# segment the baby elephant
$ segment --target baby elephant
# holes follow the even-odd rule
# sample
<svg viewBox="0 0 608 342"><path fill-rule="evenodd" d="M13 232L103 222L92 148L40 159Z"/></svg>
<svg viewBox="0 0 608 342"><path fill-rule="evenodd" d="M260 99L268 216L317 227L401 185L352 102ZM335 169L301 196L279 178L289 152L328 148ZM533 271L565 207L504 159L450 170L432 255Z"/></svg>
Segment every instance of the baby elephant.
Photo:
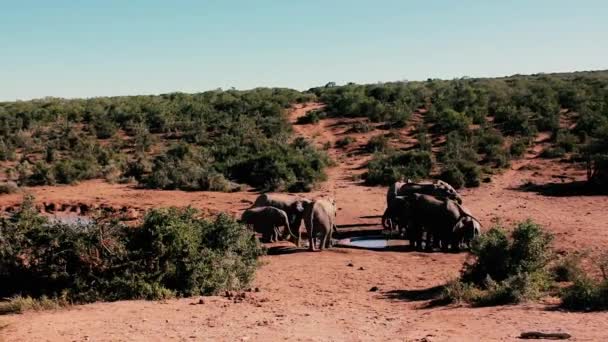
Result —
<svg viewBox="0 0 608 342"><path fill-rule="evenodd" d="M245 210L242 215L241 220L245 224L253 226L254 231L262 234L263 241L268 242L274 242L278 241L279 235L279 227L285 227L286 231L295 239L297 239L291 231L287 214L283 210L267 206L262 207L256 207Z"/></svg>

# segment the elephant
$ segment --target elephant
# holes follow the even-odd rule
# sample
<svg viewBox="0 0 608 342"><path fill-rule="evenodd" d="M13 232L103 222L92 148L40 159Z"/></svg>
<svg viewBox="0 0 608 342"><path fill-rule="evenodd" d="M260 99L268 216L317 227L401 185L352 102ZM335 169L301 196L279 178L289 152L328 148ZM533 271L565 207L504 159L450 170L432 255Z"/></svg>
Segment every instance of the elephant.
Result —
<svg viewBox="0 0 608 342"><path fill-rule="evenodd" d="M411 219L412 212L410 200L407 196L395 196L388 205L383 216L383 225L386 217L388 222L390 222L391 228L396 227L399 229L400 233L405 233L405 237L409 239L411 246L415 248L419 240L420 231L417 231L415 226L408 226L408 223ZM407 226L408 230L404 230Z"/></svg>
<svg viewBox="0 0 608 342"><path fill-rule="evenodd" d="M326 248L332 247L332 236L335 229L336 207L334 199L328 198L324 198L315 200L306 206L304 215L304 219L309 241L309 251L315 251L315 233L321 233L321 239L319 247L319 250Z"/></svg>
<svg viewBox="0 0 608 342"><path fill-rule="evenodd" d="M382 225L384 229L394 230L395 226L394 218L388 214L388 209L392 200L398 196L405 196L416 193L431 195L440 198L447 198L456 201L459 205L463 202L462 198L453 187L444 181L438 180L433 183L414 183L409 180L406 182L396 182L390 186L387 192L387 209L384 213L382 219ZM405 222L402 222L398 227L401 234L405 228Z"/></svg>
<svg viewBox="0 0 608 342"><path fill-rule="evenodd" d="M282 209L266 206L264 207L260 207L250 208L244 211L241 217L241 222L242 222L248 225L252 225L254 231L262 233L263 242L274 242L278 241L279 234L278 227L285 227L285 231L295 239L298 238L292 233L287 214Z"/></svg>
<svg viewBox="0 0 608 342"><path fill-rule="evenodd" d="M440 198L447 198L457 202L459 204L463 203L462 197L458 193L452 186L445 182L440 180L438 180L433 183L406 183L401 186L397 191L397 196L402 196L415 193L430 195Z"/></svg>
<svg viewBox="0 0 608 342"><path fill-rule="evenodd" d="M412 226L412 230L418 233L415 237L418 241L414 242L414 246L420 249L422 240L422 232L426 232L426 249L431 251L433 247L440 247L444 250L447 250L449 245L455 251L459 250L462 241L471 240L475 237L479 222L473 217L463 210L462 206L453 200L445 198L441 199L430 195L415 193L406 197L407 206L409 210L408 227Z"/></svg>
<svg viewBox="0 0 608 342"><path fill-rule="evenodd" d="M266 193L257 197L251 208L268 206L283 210L287 214L290 226L293 231L299 233L302 219L305 207L311 203L310 200L302 197L279 194L270 194ZM287 236L286 232L284 232L283 237Z"/></svg>

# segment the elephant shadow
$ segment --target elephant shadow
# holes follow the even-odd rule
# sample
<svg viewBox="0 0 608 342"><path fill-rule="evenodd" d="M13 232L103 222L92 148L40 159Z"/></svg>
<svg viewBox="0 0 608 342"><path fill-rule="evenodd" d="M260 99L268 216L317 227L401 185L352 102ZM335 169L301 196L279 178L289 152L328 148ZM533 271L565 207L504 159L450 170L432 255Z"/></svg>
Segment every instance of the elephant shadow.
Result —
<svg viewBox="0 0 608 342"><path fill-rule="evenodd" d="M297 248L294 246L272 246L267 249L266 254L269 255L279 255L292 254L308 252L308 249L304 248Z"/></svg>
<svg viewBox="0 0 608 342"><path fill-rule="evenodd" d="M525 183L513 189L524 192L533 192L543 196L552 197L590 196L597 196L606 195L607 192L605 188L594 185L586 181L573 181L569 182L565 182L559 183L553 182L542 184L536 184L532 182Z"/></svg>
<svg viewBox="0 0 608 342"><path fill-rule="evenodd" d="M381 298L393 301L422 302L427 302L421 307L422 309L435 307L449 304L449 302L441 297L442 293L445 287L444 284L424 289L413 289L395 290L387 291L381 294Z"/></svg>

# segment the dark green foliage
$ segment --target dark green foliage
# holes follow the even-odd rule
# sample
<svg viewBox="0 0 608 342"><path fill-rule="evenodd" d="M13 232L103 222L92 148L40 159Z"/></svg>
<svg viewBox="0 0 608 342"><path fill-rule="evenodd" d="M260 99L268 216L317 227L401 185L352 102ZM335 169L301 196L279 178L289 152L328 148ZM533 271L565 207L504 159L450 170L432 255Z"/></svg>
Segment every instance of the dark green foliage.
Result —
<svg viewBox="0 0 608 342"><path fill-rule="evenodd" d="M494 227L475 241L471 251L476 257L475 263L467 265L463 274L459 281L447 285L443 295L445 300L452 301L466 301L478 306L501 305L520 302L526 300L537 299L552 286L551 278L546 268L553 255L551 247L552 236L532 221L525 221L517 225L509 239L505 231L499 227Z"/></svg>
<svg viewBox="0 0 608 342"><path fill-rule="evenodd" d="M317 123L322 119L326 118L326 113L322 111L318 110L311 110L305 115L298 118L297 123L300 124L312 124Z"/></svg>
<svg viewBox="0 0 608 342"><path fill-rule="evenodd" d="M468 128L471 123L470 119L462 113L458 112L453 109L447 108L432 114L432 118L436 123L438 130L443 133L448 133L454 131L459 131L463 132L468 130Z"/></svg>
<svg viewBox="0 0 608 342"><path fill-rule="evenodd" d="M559 158L563 157L566 153L566 151L561 147L549 147L542 151L541 156L540 154L541 157L550 159L553 158Z"/></svg>
<svg viewBox="0 0 608 342"><path fill-rule="evenodd" d="M19 191L19 187L15 183L11 182L4 182L0 183L0 195L3 194L11 194L16 193Z"/></svg>
<svg viewBox="0 0 608 342"><path fill-rule="evenodd" d="M228 178L260 187L264 183L273 184L269 188L281 188L274 185L283 184L288 188L310 189L322 176L326 161L324 155L315 151L311 146L301 150L291 143L291 128L284 111L294 103L314 98L314 94L303 94L295 90L258 88L250 91L212 91L196 94L173 93L156 96L142 96L99 98L80 100L48 99L23 102L0 103L0 128L7 132L0 140L0 160L13 158L15 148L23 148L24 160L39 161L42 154L45 163L33 165L25 164L20 168L20 182L31 185L66 183L98 177L116 180L134 178L147 187L168 189L207 190L231 191L237 188ZM187 146L188 153L174 153L173 147L177 143ZM255 176L249 176L246 168L258 163ZM272 176L273 166L282 171ZM263 165L267 160L272 165L267 168ZM260 178L273 179L263 183ZM323 114L313 111L310 116Z"/></svg>
<svg viewBox="0 0 608 342"><path fill-rule="evenodd" d="M350 145L354 142L355 142L355 139L349 136L347 136L345 137L340 139L335 142L335 146L339 148L344 148Z"/></svg>
<svg viewBox="0 0 608 342"><path fill-rule="evenodd" d="M0 220L0 296L5 297L20 295L38 298L42 296L60 297L71 302L89 302L98 300L145 299L157 299L175 296L188 296L216 293L223 290L244 288L251 281L257 265L257 258L261 253L260 246L249 231L229 217L222 214L212 221L196 218L196 212L191 209L162 209L149 212L140 227L127 227L112 221L97 222L76 226L50 222L36 213L31 200L25 200L22 209L10 218Z"/></svg>
<svg viewBox="0 0 608 342"><path fill-rule="evenodd" d="M562 303L563 307L571 310L584 311L591 311L608 310L608 252L599 257L596 262L601 273L601 279L593 278L583 273L579 265L579 260L576 258L567 259L562 268L568 270L568 279L563 279L573 281L572 285L563 289L561 293Z"/></svg>
<svg viewBox="0 0 608 342"><path fill-rule="evenodd" d="M596 281L588 277L579 277L574 281L573 285L563 290L561 295L562 299L562 306L567 309L579 311L593 311L608 310L608 278L601 281Z"/></svg>
<svg viewBox="0 0 608 342"><path fill-rule="evenodd" d="M526 139L517 139L512 142L512 143L509 151L511 156L514 157L518 158L522 157L525 153L528 147L528 144Z"/></svg>
<svg viewBox="0 0 608 342"><path fill-rule="evenodd" d="M384 152L388 150L389 148L389 142L388 138L384 135L378 135L371 138L366 145L366 150L373 153L378 152Z"/></svg>
<svg viewBox="0 0 608 342"><path fill-rule="evenodd" d="M466 183L464 174L457 166L453 165L449 165L443 169L439 177L442 180L446 182L452 186L456 189L459 189L465 186Z"/></svg>
<svg viewBox="0 0 608 342"><path fill-rule="evenodd" d="M365 122L360 122L358 121L353 124L351 129L350 130L351 132L356 133L366 133L371 131L375 128L371 125Z"/></svg>
<svg viewBox="0 0 608 342"><path fill-rule="evenodd" d="M371 185L389 185L400 179L407 179L409 178L414 180L428 177L432 169L432 161L431 154L427 152L392 152L385 154L375 154L373 158L368 164L368 172L365 176L365 183Z"/></svg>

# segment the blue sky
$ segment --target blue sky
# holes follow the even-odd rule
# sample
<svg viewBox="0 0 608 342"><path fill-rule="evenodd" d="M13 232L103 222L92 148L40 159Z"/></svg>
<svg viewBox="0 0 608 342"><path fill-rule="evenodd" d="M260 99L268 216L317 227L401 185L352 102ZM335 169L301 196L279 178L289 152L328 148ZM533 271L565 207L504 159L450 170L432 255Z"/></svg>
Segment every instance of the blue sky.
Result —
<svg viewBox="0 0 608 342"><path fill-rule="evenodd" d="M391 80L491 76L527 73L603 69L608 68L608 1L519 0L500 1L312 0L240 0L158 1L154 0L16 1L0 0L0 100L28 99L47 96L82 97L117 95L152 94L175 91L196 92L220 87L246 89L258 86L281 86L304 89L332 81L365 83Z"/></svg>

